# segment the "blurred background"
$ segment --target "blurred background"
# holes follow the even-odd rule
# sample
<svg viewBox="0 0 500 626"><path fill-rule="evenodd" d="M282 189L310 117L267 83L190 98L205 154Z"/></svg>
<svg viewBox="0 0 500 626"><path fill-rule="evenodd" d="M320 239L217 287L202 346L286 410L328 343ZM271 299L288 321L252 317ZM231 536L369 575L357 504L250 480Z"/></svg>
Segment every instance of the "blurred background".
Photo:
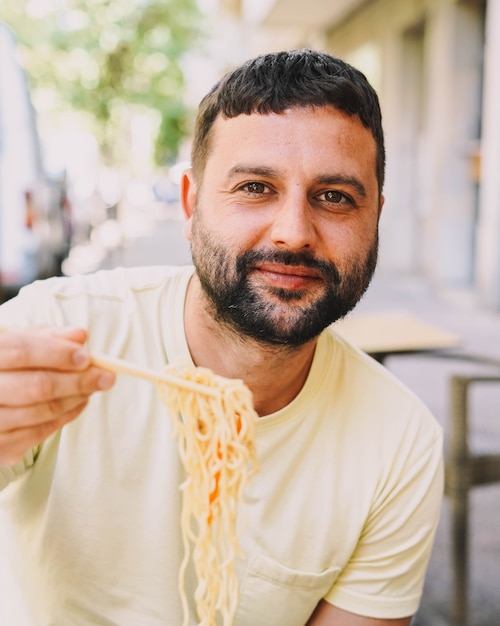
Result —
<svg viewBox="0 0 500 626"><path fill-rule="evenodd" d="M307 0L106 0L0 0L0 300L13 296L22 285L42 276L86 272L119 264L189 263L189 249L182 235L182 215L178 204L179 176L189 159L191 130L198 101L224 72L252 55L277 49L307 47L326 50L354 64L365 73L380 95L387 146L386 200L381 225L380 261L375 280L361 306L367 309L405 308L458 334L466 348L500 359L500 4L500 0ZM500 507L499 483L473 490L470 521L469 616L462 626L500 626L500 541L497 530ZM390 359L387 365L426 401L449 435L449 378L454 374L471 370L421 356ZM446 500L417 626L450 625L453 614L449 504ZM470 445L500 448L499 393L475 399L478 416Z"/></svg>
<svg viewBox="0 0 500 626"><path fill-rule="evenodd" d="M2 0L0 11L1 30L0 109L1 140L0 165L0 281L7 295L36 274L48 274L63 264L69 274L96 265L90 251L70 249L97 238L99 227L106 246L118 245L131 229L140 228L137 212L176 204L176 165L189 159L189 135L197 102L217 78L233 65L259 52L304 46L323 49L345 58L364 71L378 91L383 108L388 157L385 209L382 222L380 272L423 277L437 292L460 291L496 311L500 306L500 74L495 67L500 54L500 10L496 0L309 0L306 6L297 0Z"/></svg>

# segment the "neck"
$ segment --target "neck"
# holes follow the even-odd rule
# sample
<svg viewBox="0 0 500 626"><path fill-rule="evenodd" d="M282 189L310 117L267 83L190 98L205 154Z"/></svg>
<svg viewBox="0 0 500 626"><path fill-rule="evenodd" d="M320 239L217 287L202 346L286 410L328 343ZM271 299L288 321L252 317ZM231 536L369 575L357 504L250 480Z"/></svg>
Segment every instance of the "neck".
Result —
<svg viewBox="0 0 500 626"><path fill-rule="evenodd" d="M191 280L188 288L184 315L187 341L193 361L196 366L207 367L219 375L229 378L242 379L253 394L255 409L260 416L275 412L290 403L301 390L308 375L314 354L316 339L298 347L265 345L252 338L243 336L230 327L214 320L198 280L195 275Z"/></svg>

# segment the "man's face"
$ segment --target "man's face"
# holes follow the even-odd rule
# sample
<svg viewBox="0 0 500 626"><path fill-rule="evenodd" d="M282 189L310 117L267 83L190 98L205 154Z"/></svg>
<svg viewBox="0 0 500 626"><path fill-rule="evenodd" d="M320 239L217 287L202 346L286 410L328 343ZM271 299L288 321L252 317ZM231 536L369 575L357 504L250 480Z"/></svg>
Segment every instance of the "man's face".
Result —
<svg viewBox="0 0 500 626"><path fill-rule="evenodd" d="M369 284L376 264L378 219L382 202L376 178L376 144L371 134L356 117L351 117L331 107L291 109L282 114L243 115L230 119L217 119L212 130L212 147L199 188L190 177L185 182L183 200L188 219L185 231L191 243L194 264L212 317L235 330L268 345L300 345L314 338L328 325L348 313L356 304Z"/></svg>

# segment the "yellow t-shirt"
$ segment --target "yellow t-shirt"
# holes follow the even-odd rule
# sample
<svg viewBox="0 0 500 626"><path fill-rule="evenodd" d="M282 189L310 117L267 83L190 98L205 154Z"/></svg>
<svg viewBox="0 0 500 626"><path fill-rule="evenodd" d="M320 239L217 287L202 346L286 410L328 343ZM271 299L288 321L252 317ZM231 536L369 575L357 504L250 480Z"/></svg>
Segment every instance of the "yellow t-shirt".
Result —
<svg viewBox="0 0 500 626"><path fill-rule="evenodd" d="M308 379L299 395L285 408L258 421L257 449L261 471L251 481L240 520L243 525L242 547L246 558L237 562L242 594L233 626L303 626L322 597L345 610L373 617L394 618L413 614L417 608L440 508L443 480L441 429L422 403L386 370L335 335L331 328L320 337ZM18 583L10 599L36 626L99 625L136 626L178 626L182 621L177 582L182 549L179 524L181 468L170 421L152 383L120 375L113 390L94 395L83 414L29 454L15 468L0 468L0 519L11 557L8 583ZM82 277L51 279L31 286L0 308L0 325L54 324L88 327L90 349L159 370L166 362L190 356L183 328L184 297L192 269L188 267L116 269ZM188 593L194 584L188 571Z"/></svg>

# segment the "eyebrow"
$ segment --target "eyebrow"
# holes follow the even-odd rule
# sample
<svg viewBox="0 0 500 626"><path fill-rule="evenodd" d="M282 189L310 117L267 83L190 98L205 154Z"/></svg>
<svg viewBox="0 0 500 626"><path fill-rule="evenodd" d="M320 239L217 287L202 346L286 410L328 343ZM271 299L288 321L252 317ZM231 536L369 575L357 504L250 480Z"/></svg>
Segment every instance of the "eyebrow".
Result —
<svg viewBox="0 0 500 626"><path fill-rule="evenodd" d="M366 188L360 180L356 177L343 175L321 175L315 179L315 183L325 185L343 185L353 187L361 197L366 198L367 194ZM272 178L276 178L280 176L280 171L274 168L263 166L254 166L242 164L237 164L230 169L227 176L228 179L234 175L243 174L260 176Z"/></svg>
<svg viewBox="0 0 500 626"><path fill-rule="evenodd" d="M274 168L263 166L253 166L241 164L237 164L230 169L227 176L229 178L236 174L248 174L267 177L274 178L279 177L280 174L278 170Z"/></svg>
<svg viewBox="0 0 500 626"><path fill-rule="evenodd" d="M361 181L356 177L352 176L336 175L319 176L316 182L321 184L330 185L344 185L352 187L356 190L358 194L364 198L368 195L365 187Z"/></svg>

